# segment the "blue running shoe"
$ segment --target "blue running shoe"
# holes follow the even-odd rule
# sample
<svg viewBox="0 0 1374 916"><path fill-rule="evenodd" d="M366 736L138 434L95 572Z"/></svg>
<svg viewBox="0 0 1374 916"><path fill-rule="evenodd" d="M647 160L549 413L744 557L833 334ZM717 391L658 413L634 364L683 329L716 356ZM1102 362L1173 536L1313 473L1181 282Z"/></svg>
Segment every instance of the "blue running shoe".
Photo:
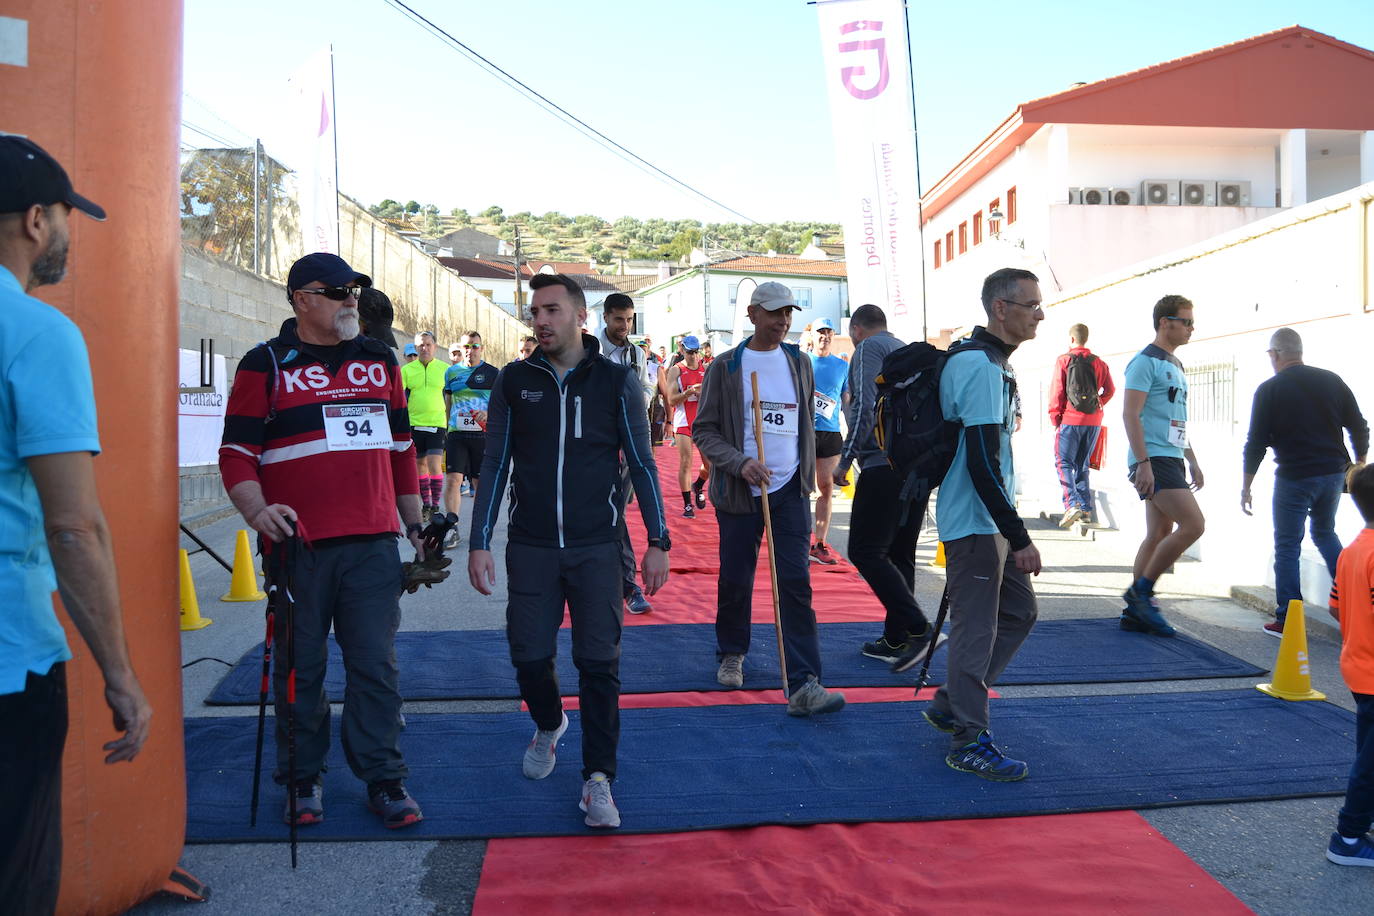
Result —
<svg viewBox="0 0 1374 916"><path fill-rule="evenodd" d="M955 719L950 715L939 711L932 706L927 706L922 713L923 717L930 725L943 732L951 734L957 731Z"/></svg>
<svg viewBox="0 0 1374 916"><path fill-rule="evenodd" d="M1341 865L1351 866L1374 867L1374 846L1366 836L1359 837L1354 843L1347 843L1339 833L1333 833L1326 851L1326 857L1329 861Z"/></svg>
<svg viewBox="0 0 1374 916"><path fill-rule="evenodd" d="M950 752L946 758L946 764L953 769L974 774L991 781L1008 782L1022 780L1028 776L1028 764L1023 761L1007 758L992 742L991 735L986 729L979 733L977 740Z"/></svg>
<svg viewBox="0 0 1374 916"><path fill-rule="evenodd" d="M1160 636L1171 637L1175 635L1175 628L1170 625L1161 613L1156 602L1151 595L1142 595L1133 585L1122 595L1126 603L1125 614L1135 620L1144 631ZM1124 625L1122 629L1130 629Z"/></svg>

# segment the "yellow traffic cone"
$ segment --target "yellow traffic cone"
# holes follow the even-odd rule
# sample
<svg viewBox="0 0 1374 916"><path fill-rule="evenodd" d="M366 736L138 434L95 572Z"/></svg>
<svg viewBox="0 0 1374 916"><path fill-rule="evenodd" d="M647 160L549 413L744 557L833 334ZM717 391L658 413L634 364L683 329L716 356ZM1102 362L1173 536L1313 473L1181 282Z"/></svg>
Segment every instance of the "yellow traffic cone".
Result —
<svg viewBox="0 0 1374 916"><path fill-rule="evenodd" d="M844 498L851 500L854 498L856 485L859 472L856 466L848 477L848 483L839 489Z"/></svg>
<svg viewBox="0 0 1374 916"><path fill-rule="evenodd" d="M1325 700L1325 695L1311 688L1309 660L1305 630L1305 620L1302 601L1294 599L1289 602L1283 633L1273 673L1273 683L1257 684L1257 689L1272 696L1288 701Z"/></svg>
<svg viewBox="0 0 1374 916"><path fill-rule="evenodd" d="M213 621L200 615L197 596L191 573L188 552L182 548L179 552L180 608L180 627L182 631L198 630L210 625Z"/></svg>
<svg viewBox="0 0 1374 916"><path fill-rule="evenodd" d="M945 545L942 540L937 543L937 551L935 557L931 560L929 566L942 568L946 567Z"/></svg>
<svg viewBox="0 0 1374 916"><path fill-rule="evenodd" d="M227 602L255 601L263 599L267 596L259 589L247 530L238 531L230 591L220 599Z"/></svg>

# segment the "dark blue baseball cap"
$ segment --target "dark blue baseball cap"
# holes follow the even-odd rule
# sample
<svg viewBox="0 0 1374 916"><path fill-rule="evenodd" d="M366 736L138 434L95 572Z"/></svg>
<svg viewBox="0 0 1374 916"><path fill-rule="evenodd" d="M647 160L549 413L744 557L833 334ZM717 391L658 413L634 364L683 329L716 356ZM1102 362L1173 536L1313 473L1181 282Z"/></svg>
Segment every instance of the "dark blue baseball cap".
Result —
<svg viewBox="0 0 1374 916"><path fill-rule="evenodd" d="M297 260L290 269L287 282L288 293L301 288L312 282L318 281L328 286L341 286L356 282L359 286L368 287L372 286L371 278L353 269L340 257L334 254L325 252L317 252L305 256Z"/></svg>
<svg viewBox="0 0 1374 916"><path fill-rule="evenodd" d="M66 171L52 156L28 138L13 134L0 134L0 213L22 212L34 205L47 206L61 201L101 222L107 218L103 208L75 192Z"/></svg>

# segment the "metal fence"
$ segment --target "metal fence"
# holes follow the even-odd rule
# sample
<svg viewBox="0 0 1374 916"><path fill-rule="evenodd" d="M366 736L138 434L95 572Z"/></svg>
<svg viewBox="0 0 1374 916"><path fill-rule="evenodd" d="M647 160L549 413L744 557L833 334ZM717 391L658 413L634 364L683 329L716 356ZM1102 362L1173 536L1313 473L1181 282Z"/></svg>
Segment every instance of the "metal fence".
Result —
<svg viewBox="0 0 1374 916"><path fill-rule="evenodd" d="M1188 387L1188 421L1190 425L1199 424L1221 425L1233 423L1235 418L1235 390L1236 368L1234 360L1231 361L1195 366L1184 371Z"/></svg>

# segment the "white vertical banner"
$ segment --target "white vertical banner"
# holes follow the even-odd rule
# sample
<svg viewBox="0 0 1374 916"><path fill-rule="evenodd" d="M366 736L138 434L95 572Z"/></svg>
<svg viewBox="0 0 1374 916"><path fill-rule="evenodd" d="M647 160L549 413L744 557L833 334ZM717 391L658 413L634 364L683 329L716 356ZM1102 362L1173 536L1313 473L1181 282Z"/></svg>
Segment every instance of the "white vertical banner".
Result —
<svg viewBox="0 0 1374 916"><path fill-rule="evenodd" d="M921 243L915 141L904 0L819 0L817 7L841 189L842 216L851 308L870 302L883 308L894 331L908 340L919 339L922 330Z"/></svg>
<svg viewBox="0 0 1374 916"><path fill-rule="evenodd" d="M334 88L332 74L332 45L310 58L288 81L289 103L285 108L289 113L291 129L297 141L290 164L298 170L299 220L305 253L318 252L340 253L339 236Z"/></svg>

